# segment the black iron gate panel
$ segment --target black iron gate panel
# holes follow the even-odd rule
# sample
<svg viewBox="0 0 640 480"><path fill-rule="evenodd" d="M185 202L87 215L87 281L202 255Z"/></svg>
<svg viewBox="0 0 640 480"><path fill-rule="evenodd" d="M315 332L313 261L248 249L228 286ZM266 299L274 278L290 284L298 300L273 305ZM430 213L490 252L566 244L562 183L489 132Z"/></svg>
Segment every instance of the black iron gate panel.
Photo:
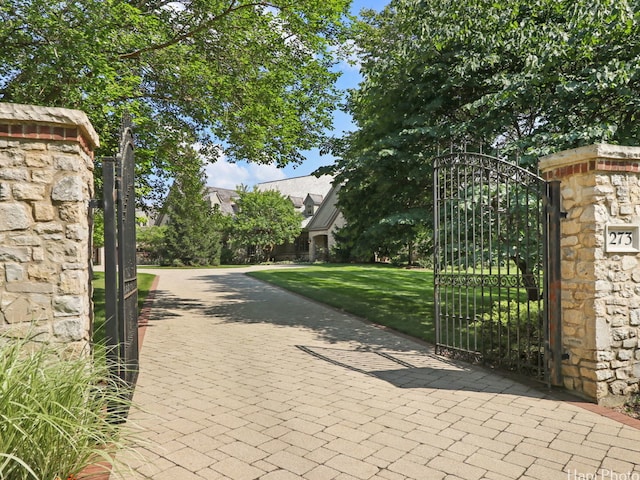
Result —
<svg viewBox="0 0 640 480"><path fill-rule="evenodd" d="M114 374L131 387L135 384L138 372L138 329L136 244L135 199L134 170L135 172L133 136L130 125L124 123L122 132L120 149L116 158L103 158L105 237L105 300L107 356Z"/></svg>
<svg viewBox="0 0 640 480"><path fill-rule="evenodd" d="M440 156L434 162L435 321L437 353L461 358L519 372L547 382L559 383L559 366L554 362L560 358L555 351L558 342L549 335L557 323L556 305L549 303L549 286L555 283L548 274L555 275L555 262L550 266L549 257L557 254L557 246L550 246L548 234L551 222L557 222L557 215L550 215L550 187L542 178L515 165L496 158L474 153L459 153Z"/></svg>

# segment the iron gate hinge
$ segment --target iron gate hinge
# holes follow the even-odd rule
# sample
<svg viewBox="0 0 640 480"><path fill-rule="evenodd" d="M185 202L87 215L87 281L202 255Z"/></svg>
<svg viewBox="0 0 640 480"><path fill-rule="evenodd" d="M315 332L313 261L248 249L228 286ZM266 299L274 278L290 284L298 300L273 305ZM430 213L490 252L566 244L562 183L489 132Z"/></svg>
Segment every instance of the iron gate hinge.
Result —
<svg viewBox="0 0 640 480"><path fill-rule="evenodd" d="M90 199L89 202L89 206L90 208L99 209L103 209L102 199Z"/></svg>

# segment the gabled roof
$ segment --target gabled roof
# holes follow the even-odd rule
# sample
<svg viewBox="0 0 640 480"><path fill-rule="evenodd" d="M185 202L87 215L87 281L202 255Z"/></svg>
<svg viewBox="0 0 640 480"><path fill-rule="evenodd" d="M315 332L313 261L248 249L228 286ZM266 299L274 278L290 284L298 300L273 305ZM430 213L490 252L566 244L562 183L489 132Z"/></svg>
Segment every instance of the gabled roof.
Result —
<svg viewBox="0 0 640 480"><path fill-rule="evenodd" d="M312 175L304 176L268 182L258 183L255 188L261 191L274 190L278 191L285 197L298 197L305 198L310 192L324 196L328 193L332 185L333 177L329 175L325 175L318 177Z"/></svg>
<svg viewBox="0 0 640 480"><path fill-rule="evenodd" d="M230 201L239 197L239 195L236 190L229 189L216 187L207 187L207 191L209 194L216 193L219 199L226 202Z"/></svg>
<svg viewBox="0 0 640 480"><path fill-rule="evenodd" d="M340 184L332 188L327 195L317 211L307 224L307 228L309 231L320 230L329 230L332 226L337 217L340 212L337 205L338 197L338 193L340 189Z"/></svg>
<svg viewBox="0 0 640 480"><path fill-rule="evenodd" d="M295 208L301 208L304 204L303 199L302 197L294 196L288 196L289 200L291 201Z"/></svg>
<svg viewBox="0 0 640 480"><path fill-rule="evenodd" d="M323 200L323 195L309 193L305 199L304 202L305 206L306 205L310 203L317 206L318 205L322 204Z"/></svg>
<svg viewBox="0 0 640 480"><path fill-rule="evenodd" d="M239 194L234 190L216 187L207 187L207 191L212 205L219 205L221 213L230 215L235 213L236 198L239 198ZM217 201L213 200L213 197L217 197Z"/></svg>

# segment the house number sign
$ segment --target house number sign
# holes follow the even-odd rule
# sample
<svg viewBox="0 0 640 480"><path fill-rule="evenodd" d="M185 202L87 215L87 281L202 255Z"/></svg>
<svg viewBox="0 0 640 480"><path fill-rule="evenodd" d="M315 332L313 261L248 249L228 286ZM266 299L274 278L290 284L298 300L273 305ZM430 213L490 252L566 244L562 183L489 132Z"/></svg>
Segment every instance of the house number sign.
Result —
<svg viewBox="0 0 640 480"><path fill-rule="evenodd" d="M640 252L640 227L637 225L607 225L605 235L606 233L605 246L607 252L628 253L636 253Z"/></svg>

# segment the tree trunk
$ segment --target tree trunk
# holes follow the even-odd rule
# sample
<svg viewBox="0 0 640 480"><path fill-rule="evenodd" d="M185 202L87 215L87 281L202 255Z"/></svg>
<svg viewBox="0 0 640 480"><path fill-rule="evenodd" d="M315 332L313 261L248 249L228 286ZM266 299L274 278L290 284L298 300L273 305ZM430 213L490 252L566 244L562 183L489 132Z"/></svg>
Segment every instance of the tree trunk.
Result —
<svg viewBox="0 0 640 480"><path fill-rule="evenodd" d="M540 300L541 296L537 282L536 276L531 272L530 272L526 261L517 254L511 257L514 262L520 271L522 276L522 280L524 285L527 292L529 302L530 301L535 301Z"/></svg>

